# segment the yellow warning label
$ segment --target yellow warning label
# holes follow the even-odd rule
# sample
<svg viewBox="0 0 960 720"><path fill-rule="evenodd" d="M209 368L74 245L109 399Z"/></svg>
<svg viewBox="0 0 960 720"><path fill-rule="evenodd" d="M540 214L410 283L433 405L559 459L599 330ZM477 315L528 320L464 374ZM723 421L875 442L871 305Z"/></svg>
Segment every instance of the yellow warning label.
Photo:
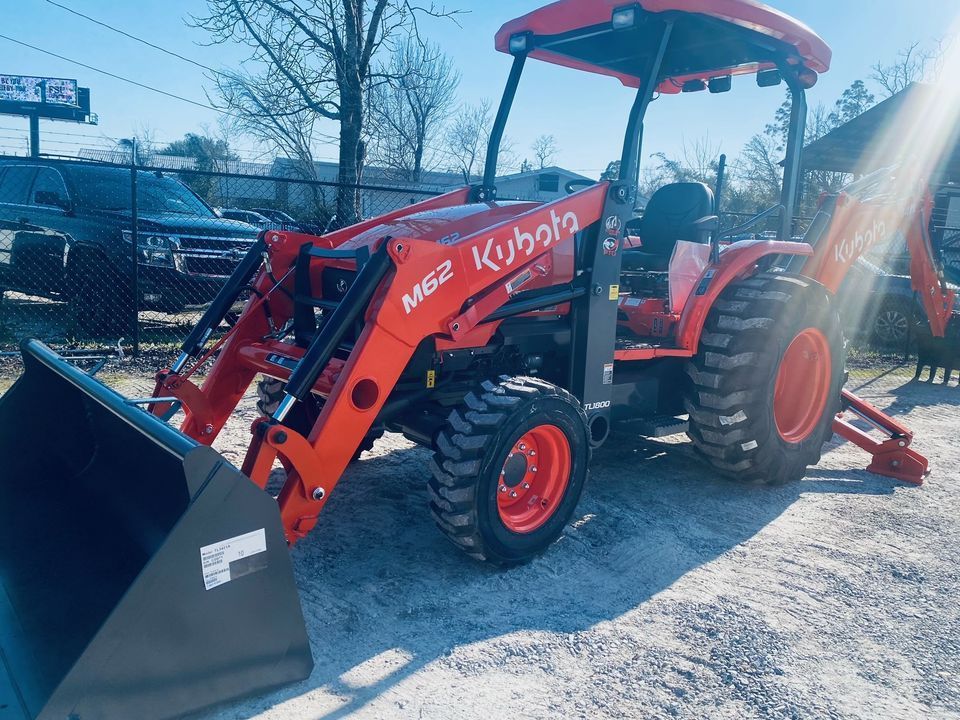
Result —
<svg viewBox="0 0 960 720"><path fill-rule="evenodd" d="M430 370L427 372L426 383L426 388L431 389L435 388L436 382L436 370Z"/></svg>
<svg viewBox="0 0 960 720"><path fill-rule="evenodd" d="M619 285L611 285L609 293L609 300L613 301L617 301L619 298Z"/></svg>

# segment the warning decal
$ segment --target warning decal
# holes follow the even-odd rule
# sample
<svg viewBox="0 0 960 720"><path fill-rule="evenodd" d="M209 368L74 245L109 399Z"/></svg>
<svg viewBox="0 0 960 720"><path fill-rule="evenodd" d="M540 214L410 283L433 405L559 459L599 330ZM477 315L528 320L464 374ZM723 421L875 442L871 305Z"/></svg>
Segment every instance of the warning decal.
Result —
<svg viewBox="0 0 960 720"><path fill-rule="evenodd" d="M267 565L265 529L260 529L255 531L200 548L201 562L205 588L209 590L243 576L265 569Z"/></svg>
<svg viewBox="0 0 960 720"><path fill-rule="evenodd" d="M602 385L613 385L614 363L603 364L603 370Z"/></svg>

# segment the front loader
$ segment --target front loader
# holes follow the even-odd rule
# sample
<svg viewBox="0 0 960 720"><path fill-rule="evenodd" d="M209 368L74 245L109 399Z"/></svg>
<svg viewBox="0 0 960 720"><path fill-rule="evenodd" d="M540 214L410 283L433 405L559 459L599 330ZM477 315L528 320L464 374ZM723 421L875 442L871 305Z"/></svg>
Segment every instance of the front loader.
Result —
<svg viewBox="0 0 960 720"><path fill-rule="evenodd" d="M843 224L826 213L819 227L835 228L805 242L790 241L806 112L805 92L830 65L830 48L805 25L751 0L563 0L504 25L496 47L514 57L480 183L320 237L265 231L188 337L175 364L157 375L156 391L142 410L63 362L35 340L23 345L26 374L0 402L8 453L0 490L4 515L0 645L7 679L0 719L168 717L308 675L310 663L286 548L309 534L352 460L387 429L433 449L426 490L433 519L448 540L474 558L506 566L530 559L554 542L575 511L593 450L607 441L613 424L653 437L686 431L706 463L731 478L760 483L797 481L818 458L835 430L871 452L875 472L919 484L927 461L910 448L911 431L844 390L843 341L833 297L848 257L836 254ZM735 75L755 75L763 87L787 82L793 101L781 207L781 240L722 245L712 191L698 183L670 184L654 194L639 221L634 211L643 122L652 99L695 91L727 92ZM637 92L625 133L619 180L595 183L552 203L498 201L494 177L499 146L526 61L531 58L616 78ZM209 448L240 401L260 376L263 416L254 421L248 453L239 472ZM249 297L240 318L216 340L225 316L240 297ZM267 494L268 478L279 463L287 475L276 499ZM882 432L879 440L843 418L848 410ZM26 450L56 424L57 446ZM185 418L178 432L164 423L180 409ZM932 307L951 303L939 285Z"/></svg>

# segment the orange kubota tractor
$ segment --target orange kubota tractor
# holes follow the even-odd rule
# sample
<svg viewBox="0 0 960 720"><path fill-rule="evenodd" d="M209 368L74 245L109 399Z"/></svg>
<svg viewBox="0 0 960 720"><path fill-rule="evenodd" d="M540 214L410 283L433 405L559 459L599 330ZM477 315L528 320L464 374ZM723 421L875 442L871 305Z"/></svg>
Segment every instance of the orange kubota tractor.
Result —
<svg viewBox="0 0 960 720"><path fill-rule="evenodd" d="M871 470L919 484L928 468L906 428L844 390L844 345L833 297L850 263L872 243L903 226L897 210L878 218L868 199L844 195L826 203L806 242L789 241L806 113L805 92L829 66L830 48L805 25L751 0L563 0L504 25L495 44L515 59L492 134L483 182L320 237L266 230L189 337L176 364L159 374L153 398L127 401L32 340L23 345L26 373L0 401L4 468L0 491L0 664L0 718L165 718L307 676L312 664L286 548L312 530L352 459L384 430L399 432L436 451L426 480L430 510L441 532L472 557L504 565L522 562L552 544L572 516L583 488L592 449L604 443L613 423L632 421L649 436L685 431L713 469L739 480L776 484L801 478L835 431L872 453ZM755 74L761 86L787 82L793 99L778 241L744 241L722 248L712 192L700 183L661 187L635 221L636 182L644 117L653 97L698 90L728 91L733 75ZM637 92L625 133L619 181L595 183L548 204L498 201L494 179L499 146L525 63L530 58L613 77ZM242 471L209 449L229 416L260 375L263 417L256 421ZM952 301L935 272L924 228L907 228L929 314L940 333ZM239 319L214 343L214 335L237 298L250 296ZM264 490L277 461L286 469L286 481L275 499ZM844 419L849 410L883 433L879 439ZM186 414L180 432L164 423L179 406ZM213 364L201 385L194 372L212 358Z"/></svg>

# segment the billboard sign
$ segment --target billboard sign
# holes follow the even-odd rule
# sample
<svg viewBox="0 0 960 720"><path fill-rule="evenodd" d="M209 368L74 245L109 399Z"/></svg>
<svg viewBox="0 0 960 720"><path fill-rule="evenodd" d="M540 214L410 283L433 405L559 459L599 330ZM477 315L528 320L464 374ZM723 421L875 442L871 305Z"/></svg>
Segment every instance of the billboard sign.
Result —
<svg viewBox="0 0 960 720"><path fill-rule="evenodd" d="M0 114L27 116L87 123L96 123L96 117L90 110L90 92L88 88L79 88L77 80L61 78L0 74Z"/></svg>
<svg viewBox="0 0 960 720"><path fill-rule="evenodd" d="M79 107L78 98L78 84L76 80L0 74L0 102L11 102L33 104L48 104L75 107Z"/></svg>

